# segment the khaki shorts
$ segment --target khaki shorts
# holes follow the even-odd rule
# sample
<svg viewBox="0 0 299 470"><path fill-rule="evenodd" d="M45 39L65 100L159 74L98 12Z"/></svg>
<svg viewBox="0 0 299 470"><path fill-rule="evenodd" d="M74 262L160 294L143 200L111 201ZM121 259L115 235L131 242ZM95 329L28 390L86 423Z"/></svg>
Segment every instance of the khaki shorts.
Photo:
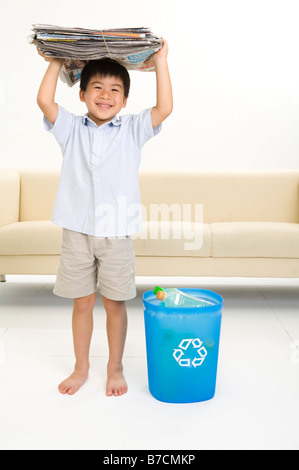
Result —
<svg viewBox="0 0 299 470"><path fill-rule="evenodd" d="M98 283L100 294L111 300L128 300L136 297L135 274L135 257L133 245L133 241L130 237L108 238L103 238L91 236L63 228L63 240L61 257L55 285L53 291L55 295L70 298L78 298L97 292Z"/></svg>

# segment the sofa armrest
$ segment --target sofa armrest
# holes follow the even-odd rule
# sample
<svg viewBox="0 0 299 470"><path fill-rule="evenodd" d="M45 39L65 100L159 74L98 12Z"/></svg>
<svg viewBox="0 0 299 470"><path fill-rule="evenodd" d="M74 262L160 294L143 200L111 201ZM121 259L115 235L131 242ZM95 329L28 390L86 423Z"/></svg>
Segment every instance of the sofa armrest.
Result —
<svg viewBox="0 0 299 470"><path fill-rule="evenodd" d="M20 187L20 177L18 171L13 169L0 169L0 227L19 221L19 209Z"/></svg>

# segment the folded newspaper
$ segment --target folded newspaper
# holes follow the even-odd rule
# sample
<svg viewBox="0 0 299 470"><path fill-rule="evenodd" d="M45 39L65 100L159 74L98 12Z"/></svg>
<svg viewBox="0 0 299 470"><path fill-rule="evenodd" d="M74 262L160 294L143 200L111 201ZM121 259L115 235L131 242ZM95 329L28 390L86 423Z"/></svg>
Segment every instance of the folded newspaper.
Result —
<svg viewBox="0 0 299 470"><path fill-rule="evenodd" d="M109 58L117 61L128 69L144 71L152 71L155 69L145 64L145 61L153 54L161 49L162 45L162 38L154 35L149 28L134 28L91 30L91 29L63 27L51 25L39 24L33 24L32 33L28 38L29 43L35 45L45 56L62 58L66 59L60 73L60 78L71 87L80 80L81 72L84 66L88 61L103 58Z"/></svg>

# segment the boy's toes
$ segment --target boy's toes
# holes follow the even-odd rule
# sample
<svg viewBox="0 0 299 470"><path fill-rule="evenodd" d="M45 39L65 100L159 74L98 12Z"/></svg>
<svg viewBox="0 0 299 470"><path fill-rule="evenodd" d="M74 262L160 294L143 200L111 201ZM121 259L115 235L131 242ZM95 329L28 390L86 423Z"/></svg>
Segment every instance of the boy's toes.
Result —
<svg viewBox="0 0 299 470"><path fill-rule="evenodd" d="M59 384L58 389L61 394L65 394L67 390L67 388L63 385L65 384Z"/></svg>
<svg viewBox="0 0 299 470"><path fill-rule="evenodd" d="M126 382L122 373L122 371L115 371L111 373L108 372L106 391L106 395L109 396L120 396L127 392L127 386Z"/></svg>

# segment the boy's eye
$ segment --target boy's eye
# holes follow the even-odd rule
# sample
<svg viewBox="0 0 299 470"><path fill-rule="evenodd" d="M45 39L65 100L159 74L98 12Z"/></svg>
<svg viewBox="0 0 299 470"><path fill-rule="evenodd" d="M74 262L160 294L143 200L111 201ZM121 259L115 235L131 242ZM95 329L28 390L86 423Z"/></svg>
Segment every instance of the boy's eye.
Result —
<svg viewBox="0 0 299 470"><path fill-rule="evenodd" d="M112 89L112 91L119 92L119 90L117 89Z"/></svg>

